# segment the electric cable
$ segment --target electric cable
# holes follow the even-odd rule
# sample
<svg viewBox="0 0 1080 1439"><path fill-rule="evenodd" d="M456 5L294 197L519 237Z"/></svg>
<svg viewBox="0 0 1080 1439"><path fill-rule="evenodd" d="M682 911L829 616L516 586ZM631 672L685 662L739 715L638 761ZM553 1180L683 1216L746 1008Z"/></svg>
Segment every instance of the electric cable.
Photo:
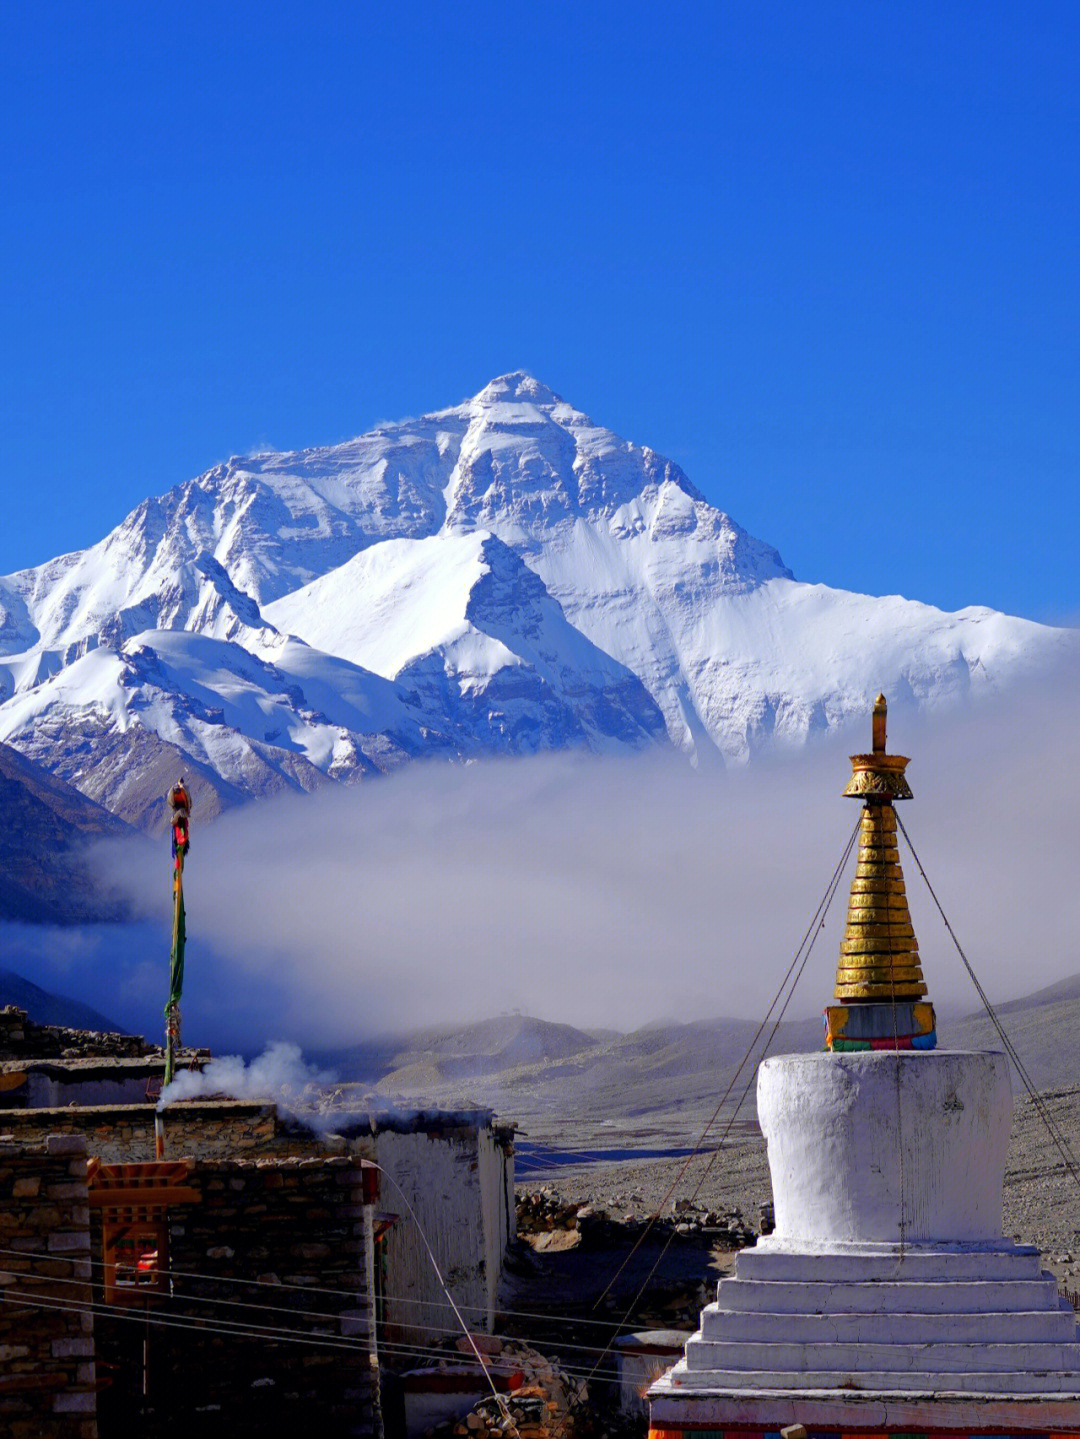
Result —
<svg viewBox="0 0 1080 1439"><path fill-rule="evenodd" d="M171 1279L186 1278L221 1285L249 1286L277 1291L288 1290L307 1295L321 1295L356 1299L363 1293L358 1289L339 1290L315 1286L303 1286L170 1269L159 1271ZM564 1311L522 1311L497 1307L496 1312L500 1317L571 1323L604 1329L617 1329L622 1327L613 1320L597 1319ZM247 1299L218 1299L186 1293L175 1297L194 1303L220 1304L272 1312L320 1314L333 1318L338 1314L331 1311L298 1311L293 1307L263 1304ZM443 1310L448 1307L444 1301L384 1293L381 1297L396 1304ZM57 1254L46 1251L18 1250L0 1247L0 1256L24 1259L37 1258L56 1262ZM489 1307L456 1302L460 1311L486 1315ZM76 1262L88 1264L97 1269L106 1267L103 1260L81 1256ZM67 1278L50 1278L49 1283L86 1284L86 1280ZM403 1321L394 1321L398 1327L419 1328L424 1326ZM0 1274L10 1273L17 1278L27 1277L26 1271L7 1271L0 1269ZM513 1339L514 1336L493 1336Z"/></svg>
<svg viewBox="0 0 1080 1439"><path fill-rule="evenodd" d="M16 1309L42 1309L154 1326L158 1328L200 1332L235 1339L258 1339L271 1343L296 1343L367 1354L366 1342L345 1337L289 1330L268 1332L262 1327L228 1326L208 1323L197 1317L165 1316L134 1307L114 1306L94 1302L62 1301L39 1295L15 1296L0 1293L0 1304ZM442 1360L450 1357L449 1351L422 1345L393 1341L379 1346L380 1352ZM497 1372L513 1371L519 1367L511 1357L494 1356L489 1366ZM559 1364L559 1370L572 1377L588 1377L593 1371Z"/></svg>
<svg viewBox="0 0 1080 1439"><path fill-rule="evenodd" d="M442 1289L488 1381L496 1401L502 1412L504 1420L514 1434L518 1434L505 1401L498 1392L488 1370L485 1360L444 1279L433 1250L409 1200L397 1179L381 1166L375 1163L375 1168L394 1185L414 1224Z"/></svg>
<svg viewBox="0 0 1080 1439"><path fill-rule="evenodd" d="M158 1307L165 1317L193 1321L202 1320L204 1316L188 1313L175 1316L167 1313L167 1306L172 1300L194 1307L205 1305L287 1315L308 1320L339 1322L347 1311L303 1310L256 1304L243 1299L229 1299L191 1294L151 1291L144 1298ZM86 1288L89 1281L82 1279L35 1275L22 1271L0 1269L0 1277L15 1281L28 1280L53 1286L62 1285ZM460 1328L420 1322L412 1322L395 1319L389 1326L395 1329L416 1330L435 1335L460 1335ZM222 1323L238 1330L256 1329L268 1332L303 1335L306 1331L263 1325L255 1320L247 1321L223 1319ZM561 1340L555 1341L560 1350L573 1350L592 1355L598 1352L600 1343L580 1344ZM111 1304L105 1301L71 1299L72 1303L95 1304L104 1315L126 1310L127 1304ZM518 1336L493 1331L487 1336L506 1344L526 1342ZM552 1322L575 1323L572 1315L551 1315ZM149 1275L170 1275L167 1270L145 1271ZM447 1304L436 1304L440 1310L446 1310ZM604 1328L617 1326L605 1324Z"/></svg>

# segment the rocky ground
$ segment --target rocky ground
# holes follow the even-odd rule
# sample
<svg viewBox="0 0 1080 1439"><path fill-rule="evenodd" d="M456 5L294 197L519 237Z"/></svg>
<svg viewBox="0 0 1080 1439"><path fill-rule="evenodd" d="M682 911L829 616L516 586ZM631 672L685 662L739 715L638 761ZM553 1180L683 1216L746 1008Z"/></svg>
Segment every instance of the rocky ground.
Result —
<svg viewBox="0 0 1080 1439"><path fill-rule="evenodd" d="M1080 1160L1080 1086L1044 1093L1039 1097L1062 1135L1068 1156L1074 1165L1070 1173L1031 1100L1017 1101L1005 1185L1005 1233L1039 1246L1048 1267L1080 1305L1080 1182L1074 1161Z"/></svg>
<svg viewBox="0 0 1080 1439"><path fill-rule="evenodd" d="M565 1203L584 1204L635 1224L657 1211L671 1216L673 1203L690 1199L697 1209L727 1213L737 1209L753 1227L758 1224L761 1208L772 1199L764 1143L756 1125L741 1124L720 1152L704 1153L694 1158L676 1157L588 1164L544 1165L518 1182L518 1198L543 1188L554 1190ZM1016 1101L1004 1196L1004 1233L1038 1245L1049 1268L1066 1288L1080 1290L1080 1181L1068 1172L1032 1102L1025 1097ZM1043 1094L1041 1099L1063 1135L1073 1157L1080 1161L1080 1085ZM688 1115L673 1116L673 1132L685 1136L693 1127ZM549 1155L559 1150L556 1133L544 1135ZM650 1137L658 1132L655 1115L649 1118Z"/></svg>
<svg viewBox="0 0 1080 1439"><path fill-rule="evenodd" d="M509 1356L516 1356L524 1340L549 1357L558 1373L559 1385L532 1373L514 1413L524 1425L521 1432L540 1439L606 1435L611 1439L646 1433L643 1415L618 1415L612 1347L616 1336L638 1330L691 1330L721 1275L731 1271L739 1250L771 1227L771 1197L764 1143L754 1124L735 1127L723 1149L695 1155L564 1165L555 1129L531 1135L533 1171L517 1184L518 1241L511 1250L498 1327ZM1069 1173L1033 1102L1017 1099L1004 1195L1004 1233L1040 1246L1046 1265L1080 1309L1080 1181ZM1070 1154L1080 1158L1080 1090L1080 1086L1040 1095ZM446 1434L512 1433L500 1407L492 1398ZM691 1115L672 1116L671 1133L683 1136L694 1126ZM660 1128L650 1114L646 1141L655 1147ZM620 1144L631 1140L629 1122L616 1137Z"/></svg>

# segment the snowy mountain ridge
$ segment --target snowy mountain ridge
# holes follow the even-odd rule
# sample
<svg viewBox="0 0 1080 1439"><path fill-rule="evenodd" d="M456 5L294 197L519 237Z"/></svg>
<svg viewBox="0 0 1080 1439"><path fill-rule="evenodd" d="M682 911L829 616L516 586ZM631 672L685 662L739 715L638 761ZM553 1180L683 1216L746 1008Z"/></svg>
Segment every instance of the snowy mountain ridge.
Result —
<svg viewBox="0 0 1080 1439"><path fill-rule="evenodd" d="M600 426L521 372L499 377L465 403L324 448L235 458L142 503L97 545L0 579L0 738L125 815L153 821L147 786L170 764L186 765L225 804L247 794L358 777L424 753L453 757L579 746L597 750L639 748L667 738L686 752L742 759L775 735L794 741L846 722L882 685L900 699L929 704L1003 682L1075 645L1075 635L977 608L949 614L897 597L879 599L797 582L776 553L706 501L676 465Z"/></svg>

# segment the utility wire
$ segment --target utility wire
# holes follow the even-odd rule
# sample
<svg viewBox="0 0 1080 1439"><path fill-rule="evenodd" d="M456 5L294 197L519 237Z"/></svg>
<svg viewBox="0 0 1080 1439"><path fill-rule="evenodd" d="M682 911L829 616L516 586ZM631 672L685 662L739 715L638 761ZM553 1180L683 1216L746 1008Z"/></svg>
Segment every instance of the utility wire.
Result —
<svg viewBox="0 0 1080 1439"><path fill-rule="evenodd" d="M167 1316L133 1307L112 1306L91 1302L53 1300L39 1295L13 1296L0 1294L0 1303L17 1310L39 1309L81 1315L90 1314L106 1319L181 1331L198 1332L236 1339L258 1339L271 1343L297 1343L367 1355L366 1341L351 1340L346 1337L286 1330L269 1332L264 1328L211 1324L196 1317ZM416 1356L430 1360L448 1358L448 1351L402 1342L391 1342L380 1346L380 1352L392 1353L400 1357ZM485 1367L497 1372L513 1372L519 1367L512 1357L495 1356ZM586 1378L596 1371L559 1364L559 1369L569 1377Z"/></svg>
<svg viewBox="0 0 1080 1439"><path fill-rule="evenodd" d="M492 1379L485 1360L444 1279L433 1250L407 1196L395 1177L376 1163L374 1167L394 1185L414 1224L434 1270L439 1283L488 1382L505 1422L513 1433L520 1438L505 1400L499 1393Z"/></svg>
<svg viewBox="0 0 1080 1439"><path fill-rule="evenodd" d="M286 1315L311 1321L317 1320L339 1322L348 1310L328 1311L304 1310L259 1304L243 1299L227 1299L193 1294L150 1291L148 1286L144 1299L154 1304L156 1311L165 1313L166 1317L202 1322L205 1317L190 1313L174 1316L166 1313L169 1302L178 1302L195 1307L204 1305ZM26 1272L0 1269L0 1278L21 1279L53 1286L62 1285L86 1289L87 1280L33 1275ZM388 1326L396 1329L415 1330L434 1335L460 1335L460 1328L430 1323L395 1320ZM224 1319L223 1323L237 1329L304 1335L313 1332L286 1328L278 1329L255 1320L246 1321ZM561 1340L556 1341L559 1350L573 1350L594 1356L598 1351L599 1341L592 1344L580 1344ZM97 1305L102 1313L124 1312L128 1305L72 1298L66 1302ZM524 1342L517 1336L492 1331L489 1336L506 1344ZM574 1323L573 1316L551 1315L552 1322ZM169 1276L169 1270L146 1270L148 1275ZM448 1306L434 1301L427 1301L444 1311ZM613 1324L605 1323L604 1328L616 1328ZM37 1297L52 1298L51 1294ZM419 1345L426 1350L431 1346ZM384 1294L382 1298L394 1298Z"/></svg>
<svg viewBox="0 0 1080 1439"><path fill-rule="evenodd" d="M302 1294L358 1299L364 1297L361 1289L338 1290L314 1286L303 1286L246 1279L232 1276L205 1274L168 1268L153 1272L166 1275L172 1280L184 1278L216 1284L293 1291ZM187 1292L173 1296L194 1303L219 1304L277 1313L318 1315L337 1319L340 1311L300 1311L295 1308L263 1304L254 1299L219 1299ZM580 1316L564 1311L521 1311L497 1307L499 1317L559 1321L604 1329L616 1329L620 1327L615 1321ZM384 1293L382 1297L397 1304L444 1310L448 1307L445 1301ZM57 1254L46 1251L33 1251L0 1247L0 1257L56 1260ZM488 1314L488 1306L469 1305L457 1300L458 1310L484 1315ZM104 1261L80 1256L77 1262L90 1264L93 1268L104 1269ZM49 1283L86 1284L86 1280L50 1278ZM1 1271L23 1279L33 1277L26 1271ZM394 1320L397 1327L420 1328L425 1326Z"/></svg>

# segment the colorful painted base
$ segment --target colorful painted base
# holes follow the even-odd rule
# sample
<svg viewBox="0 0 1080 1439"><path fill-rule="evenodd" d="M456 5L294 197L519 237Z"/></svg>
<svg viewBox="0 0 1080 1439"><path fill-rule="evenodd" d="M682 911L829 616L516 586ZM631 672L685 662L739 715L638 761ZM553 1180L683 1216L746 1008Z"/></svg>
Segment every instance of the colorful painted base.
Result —
<svg viewBox="0 0 1080 1439"><path fill-rule="evenodd" d="M831 1051L852 1052L879 1050L932 1050L937 1043L934 1006L926 1001L913 1002L848 1004L830 1006L825 1010L826 1048Z"/></svg>
<svg viewBox="0 0 1080 1439"><path fill-rule="evenodd" d="M975 1434L964 1431L930 1429L923 1431L891 1430L858 1430L844 1431L807 1428L808 1439L873 1439L877 1436L890 1439L1080 1439L1080 1434L1060 1431L1021 1431L1011 1434L996 1430ZM653 1425L649 1431L649 1439L782 1439L782 1431L741 1428L676 1428Z"/></svg>

